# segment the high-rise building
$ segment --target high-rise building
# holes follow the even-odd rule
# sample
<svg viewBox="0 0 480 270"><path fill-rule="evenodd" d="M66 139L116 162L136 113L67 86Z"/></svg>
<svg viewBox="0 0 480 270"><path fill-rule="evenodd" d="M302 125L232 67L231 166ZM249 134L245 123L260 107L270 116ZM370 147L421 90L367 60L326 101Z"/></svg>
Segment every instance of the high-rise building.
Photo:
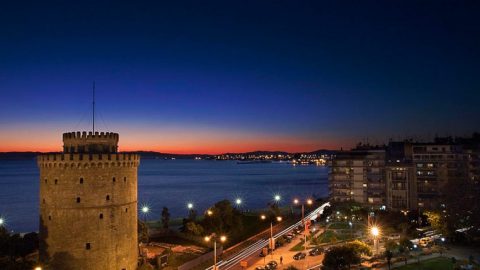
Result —
<svg viewBox="0 0 480 270"><path fill-rule="evenodd" d="M73 132L63 134L64 151L60 154L43 154L38 157L38 164L40 171L40 259L50 265L52 269L133 270L137 268L138 253L137 230L137 170L140 159L137 154L117 153L118 134L112 133Z"/></svg>
<svg viewBox="0 0 480 270"><path fill-rule="evenodd" d="M361 150L344 151L337 153L331 164L331 168L329 176L330 184L330 196L333 201L351 201L360 203L375 207L382 207L385 203L385 180L384 176L385 160L385 149L363 149Z"/></svg>

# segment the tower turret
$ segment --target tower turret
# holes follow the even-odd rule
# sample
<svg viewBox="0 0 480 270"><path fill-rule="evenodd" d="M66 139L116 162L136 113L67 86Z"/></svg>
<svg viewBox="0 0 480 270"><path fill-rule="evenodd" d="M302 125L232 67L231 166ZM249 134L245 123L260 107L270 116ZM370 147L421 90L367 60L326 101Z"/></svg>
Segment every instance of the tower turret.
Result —
<svg viewBox="0 0 480 270"><path fill-rule="evenodd" d="M132 270L136 269L138 256L137 227L137 171L140 159L137 154L117 153L117 147L119 136L115 133L103 133L72 132L63 134L64 154L44 154L38 156L38 165L40 169L40 256L42 261L48 262L52 269Z"/></svg>

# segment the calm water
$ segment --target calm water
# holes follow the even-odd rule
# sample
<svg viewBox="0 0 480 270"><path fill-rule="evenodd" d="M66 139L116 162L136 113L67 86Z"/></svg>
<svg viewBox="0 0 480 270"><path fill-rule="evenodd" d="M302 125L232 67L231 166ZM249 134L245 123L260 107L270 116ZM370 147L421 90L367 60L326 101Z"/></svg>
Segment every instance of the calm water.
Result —
<svg viewBox="0 0 480 270"><path fill-rule="evenodd" d="M256 164L238 164L234 161L180 160L141 160L138 179L139 191L139 204L148 204L152 210L149 219L159 219L162 207L167 206L174 217L185 216L187 212L186 203L191 202L200 213L215 202L224 199L242 198L243 202L241 207L245 210L265 207L275 194L281 194L283 203L289 203L293 197L305 197L309 196L324 197L328 195L327 167L312 166L294 166L284 163ZM16 160L14 161L0 161L0 215L5 218L9 229L22 232L38 230L38 171L35 160Z"/></svg>

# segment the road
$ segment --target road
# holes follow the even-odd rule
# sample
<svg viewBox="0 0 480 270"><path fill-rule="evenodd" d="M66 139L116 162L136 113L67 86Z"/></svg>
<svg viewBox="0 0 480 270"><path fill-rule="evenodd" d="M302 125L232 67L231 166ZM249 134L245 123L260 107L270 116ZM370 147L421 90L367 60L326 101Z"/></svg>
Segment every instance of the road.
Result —
<svg viewBox="0 0 480 270"><path fill-rule="evenodd" d="M262 239L258 241L239 252L234 256L231 257L227 260L223 260L218 262L217 267L222 270L241 269L240 264L241 261L248 261L249 269L254 265L259 265L259 263L263 263L263 258L259 257L259 254L262 249L268 245L269 239ZM267 263L271 257L276 260L279 264L279 258L282 254L286 254L283 256L284 262L284 266L290 263L295 263L290 261L290 258L293 262L293 256L294 252L290 257L289 249L300 241L300 239L297 235L298 240L294 241L289 245L280 248L274 251L273 258L270 254L265 260ZM314 219L323 213L323 210L327 207L331 205L327 202L322 205L304 217L306 220L310 220ZM284 235L288 233L298 226L303 224L300 219L298 222L278 233L274 237L275 239ZM208 270L212 270L212 266L206 269ZM307 262L312 257L308 256ZM302 261L296 263L304 263L302 259ZM319 255L318 260L322 259ZM261 262L258 262L260 258Z"/></svg>

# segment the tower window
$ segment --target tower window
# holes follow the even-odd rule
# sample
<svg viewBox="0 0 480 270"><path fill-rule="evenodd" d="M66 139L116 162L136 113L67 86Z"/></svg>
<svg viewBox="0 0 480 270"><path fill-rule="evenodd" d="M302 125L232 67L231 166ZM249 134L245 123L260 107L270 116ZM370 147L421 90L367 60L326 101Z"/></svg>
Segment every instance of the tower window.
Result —
<svg viewBox="0 0 480 270"><path fill-rule="evenodd" d="M99 216L99 219L103 219L103 214L102 212Z"/></svg>
<svg viewBox="0 0 480 270"><path fill-rule="evenodd" d="M76 200L77 203L80 203L81 200L80 197L77 197Z"/></svg>
<svg viewBox="0 0 480 270"><path fill-rule="evenodd" d="M125 178L124 176L124 182L128 181L127 180L126 176Z"/></svg>
<svg viewBox="0 0 480 270"><path fill-rule="evenodd" d="M45 199L41 200L43 201L43 204L45 204Z"/></svg>
<svg viewBox="0 0 480 270"><path fill-rule="evenodd" d="M90 243L86 243L86 250L90 250L91 248L91 244Z"/></svg>
<svg viewBox="0 0 480 270"><path fill-rule="evenodd" d="M83 184L84 180L83 178L80 178L80 184Z"/></svg>
<svg viewBox="0 0 480 270"><path fill-rule="evenodd" d="M51 216L48 216L48 219L51 220Z"/></svg>
<svg viewBox="0 0 480 270"><path fill-rule="evenodd" d="M106 197L107 202L108 201L110 200L110 196L108 194Z"/></svg>
<svg viewBox="0 0 480 270"><path fill-rule="evenodd" d="M55 179L55 185L57 185L58 181L58 179Z"/></svg>
<svg viewBox="0 0 480 270"><path fill-rule="evenodd" d="M116 178L114 176L112 179L112 182L116 182Z"/></svg>
<svg viewBox="0 0 480 270"><path fill-rule="evenodd" d="M47 182L47 178L44 179L45 184L47 184L48 180Z"/></svg>
<svg viewBox="0 0 480 270"><path fill-rule="evenodd" d="M125 208L125 212L128 212L128 208Z"/></svg>

